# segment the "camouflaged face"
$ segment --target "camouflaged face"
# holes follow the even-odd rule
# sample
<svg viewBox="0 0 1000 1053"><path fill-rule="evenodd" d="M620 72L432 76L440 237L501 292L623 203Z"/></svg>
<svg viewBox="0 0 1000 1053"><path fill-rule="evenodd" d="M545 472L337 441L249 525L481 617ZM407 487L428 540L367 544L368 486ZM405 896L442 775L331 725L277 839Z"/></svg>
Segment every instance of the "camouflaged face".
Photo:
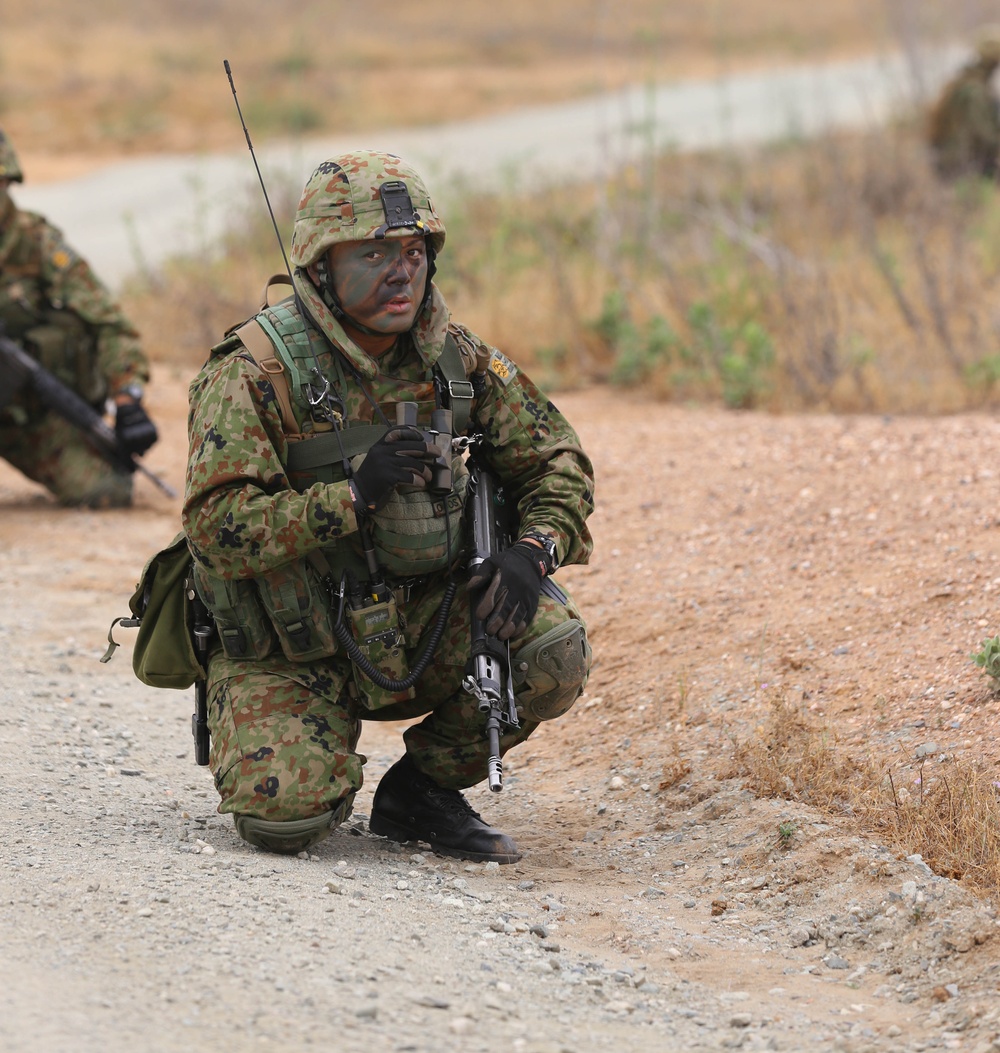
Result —
<svg viewBox="0 0 1000 1053"><path fill-rule="evenodd" d="M0 129L0 180L9 180L17 182L23 182L23 173L19 164L18 159L9 139L4 132Z"/></svg>
<svg viewBox="0 0 1000 1053"><path fill-rule="evenodd" d="M319 259L333 244L349 241L368 240L382 236L397 237L424 234L429 237L435 251L440 251L445 241L445 226L434 209L423 180L411 167L394 155L370 151L357 151L329 159L319 165L305 185L294 223L291 248L291 261L294 267L305 267ZM387 217L380 191L384 185L395 180L404 183L417 220L415 224L392 229L387 226Z"/></svg>

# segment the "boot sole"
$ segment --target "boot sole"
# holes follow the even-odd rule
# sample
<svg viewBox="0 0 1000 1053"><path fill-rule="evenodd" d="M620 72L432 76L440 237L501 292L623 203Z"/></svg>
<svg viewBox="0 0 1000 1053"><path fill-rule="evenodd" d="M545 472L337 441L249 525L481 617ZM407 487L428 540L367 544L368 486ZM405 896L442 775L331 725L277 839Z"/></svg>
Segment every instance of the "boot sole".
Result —
<svg viewBox="0 0 1000 1053"><path fill-rule="evenodd" d="M369 819L368 825L370 832L398 843L421 843L428 844L434 853L446 856L477 862L496 862L503 865L517 862L522 858L521 854L499 853L479 853L446 846L415 834L402 825L373 813Z"/></svg>

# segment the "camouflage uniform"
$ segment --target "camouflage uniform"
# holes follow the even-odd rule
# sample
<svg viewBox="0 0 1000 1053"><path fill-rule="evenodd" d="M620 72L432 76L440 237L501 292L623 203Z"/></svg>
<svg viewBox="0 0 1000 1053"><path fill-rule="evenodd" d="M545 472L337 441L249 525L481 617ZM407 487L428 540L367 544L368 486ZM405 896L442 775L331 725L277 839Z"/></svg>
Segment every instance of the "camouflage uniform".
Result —
<svg viewBox="0 0 1000 1053"><path fill-rule="evenodd" d="M945 87L931 111L928 128L928 139L935 169L942 178L948 180L971 176L995 179L1000 165L1000 102L992 83L1000 58L1000 33L993 32L982 35L977 46L977 58L964 67Z"/></svg>
<svg viewBox="0 0 1000 1053"><path fill-rule="evenodd" d="M7 337L19 343L96 409L131 385L144 383L148 378L148 365L140 347L138 334L86 262L65 241L60 231L38 214L18 209L4 186L0 185L0 319ZM27 389L0 408L0 455L31 479L44 485L62 504L125 505L131 502L132 476L116 471L91 448L72 425L45 409ZM22 181L21 171L8 141L0 131L0 181Z"/></svg>
<svg viewBox="0 0 1000 1053"><path fill-rule="evenodd" d="M347 806L362 783L363 756L356 752L361 719L395 720L424 717L403 732L408 754L439 787L469 788L485 777L487 756L482 716L473 697L460 686L470 657L469 595L459 587L432 664L415 685L414 696L368 710L351 690L352 664L342 650L314 661L292 661L276 649L260 659L241 659L216 651L209 663L209 722L212 738L211 764L221 798L220 811L288 823ZM346 421L373 422L377 405L391 421L397 401L418 402L422 428L435 403L432 369L449 337L458 344L466 374L478 381L468 429L484 436L490 464L519 511L521 531L533 526L553 538L562 563L586 563L593 545L585 522L593 508L593 469L568 421L515 364L453 320L434 285L414 325L380 358L371 357L352 341L303 273L301 264L313 256L309 223L297 224L293 242L296 292L318 337L317 366L334 387ZM320 551L334 557L357 542L358 520L347 481L317 482L288 475L289 445L274 384L234 333L217 348L190 388L190 454L182 522L199 571L219 582L253 582ZM437 612L450 575L443 570L394 583L410 663ZM545 633L583 621L571 597L542 593L538 610L525 635L510 641L513 667ZM390 157L362 154L353 160L366 179L376 183L394 174ZM577 668L556 716L583 690L591 654L584 638L586 661ZM307 216L317 186L330 199L323 165L306 186L298 217ZM503 751L526 738L539 723L524 711L520 729L502 736ZM299 431L313 426L304 405L294 403ZM445 232L431 222L426 236L440 248ZM519 709L527 691L514 677ZM344 200L346 222L361 223ZM351 172L351 157L339 162Z"/></svg>

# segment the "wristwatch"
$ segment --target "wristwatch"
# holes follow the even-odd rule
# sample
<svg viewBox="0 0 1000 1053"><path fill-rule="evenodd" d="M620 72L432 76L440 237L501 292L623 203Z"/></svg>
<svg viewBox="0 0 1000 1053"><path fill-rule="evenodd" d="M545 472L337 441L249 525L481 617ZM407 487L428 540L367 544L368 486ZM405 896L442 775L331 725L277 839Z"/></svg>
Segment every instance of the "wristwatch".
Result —
<svg viewBox="0 0 1000 1053"><path fill-rule="evenodd" d="M519 540L529 539L538 543L542 548L545 558L545 577L552 574L559 568L559 563L555 541L551 536L533 528L529 528L521 533Z"/></svg>

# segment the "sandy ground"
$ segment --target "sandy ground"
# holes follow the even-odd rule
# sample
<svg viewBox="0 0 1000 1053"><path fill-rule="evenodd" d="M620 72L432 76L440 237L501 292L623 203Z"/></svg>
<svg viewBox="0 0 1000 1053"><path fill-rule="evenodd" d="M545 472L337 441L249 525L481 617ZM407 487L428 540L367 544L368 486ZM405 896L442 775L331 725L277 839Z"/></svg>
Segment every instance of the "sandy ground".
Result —
<svg viewBox="0 0 1000 1053"><path fill-rule="evenodd" d="M1000 1049L998 929L991 903L831 817L794 802L755 799L729 773L732 744L751 735L777 692L835 730L843 740L937 765L950 756L994 763L997 701L967 655L995 631L1000 549L995 493L1000 424L988 416L912 419L762 416L668 407L598 388L558 396L594 458L599 479L593 564L559 571L587 614L597 662L587 692L574 709L509 757L505 792L469 791L471 801L526 849L516 866L472 865L385 843L365 829L370 790L399 752L399 727L369 726L361 740L369 776L352 821L306 858L280 859L246 848L216 811L210 775L192 762L189 693L151 690L131 676L129 631L111 664L99 664L111 618L123 614L143 561L177 531L179 505L139 478L137 508L126 512L66 511L0 464L0 640L3 652L0 771L5 865L0 873L0 929L6 973L0 992L0 1047L14 1051L233 1050L279 1042L282 1049L553 1051L703 1049ZM160 368L149 401L164 436L146 462L178 488L183 480L185 378Z"/></svg>

